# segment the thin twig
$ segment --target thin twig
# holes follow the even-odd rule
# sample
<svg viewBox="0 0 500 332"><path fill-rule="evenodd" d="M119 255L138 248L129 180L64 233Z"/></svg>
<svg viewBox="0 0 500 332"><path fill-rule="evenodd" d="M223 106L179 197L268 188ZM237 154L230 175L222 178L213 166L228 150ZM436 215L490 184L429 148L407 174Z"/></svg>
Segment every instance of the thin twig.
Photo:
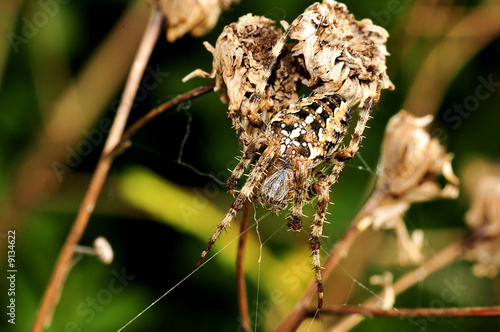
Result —
<svg viewBox="0 0 500 332"><path fill-rule="evenodd" d="M214 81L192 90L169 101L157 107L146 114L139 119L130 126L125 132L120 140L110 152L110 154L115 155L122 152L124 148L127 148L127 143L131 136L134 134L147 123L154 118L165 111L184 102L192 99L202 95L213 90L213 88L215 85L215 81Z"/></svg>
<svg viewBox="0 0 500 332"><path fill-rule="evenodd" d="M370 216L377 207L384 196L385 190L381 188L373 193L356 216L348 228L330 251L322 272L323 280L325 282L343 257L347 256L350 248L354 241L361 232L359 225L366 217ZM281 323L276 331L281 332L292 331L296 330L303 320L306 318L312 302L317 292L316 282L312 282L309 286L305 294L292 311Z"/></svg>
<svg viewBox="0 0 500 332"><path fill-rule="evenodd" d="M247 201L244 208L243 218L242 219L240 229L240 234L237 252L236 270L237 280L237 284L238 300L241 320L241 324L243 331L250 332L251 328L248 310L248 304L245 280L244 260L245 254L245 246L248 232L246 232L248 227L251 208L252 204Z"/></svg>
<svg viewBox="0 0 500 332"><path fill-rule="evenodd" d="M65 274L71 261L75 247L79 242L88 223L91 214L111 166L112 158L109 154L120 140L134 99L150 56L160 33L163 20L161 13L156 7L152 14L130 71L121 101L103 151L79 210L76 219L63 247L45 292L31 331L36 332L42 331L45 324L50 318L56 304L58 296L62 290Z"/></svg>
<svg viewBox="0 0 500 332"><path fill-rule="evenodd" d="M36 130L30 144L23 151L21 159L17 161L14 173L9 175L9 192L0 203L0 214L2 218L0 225L0 234L6 233L8 229L16 229L32 209L50 198L75 166L64 159L68 156L67 146L75 146L82 138L82 131L97 122L98 118L109 102L122 88L139 45L151 11L140 1L135 1L123 14L85 63L73 79L64 82L65 88L57 99L53 100L50 110L43 111L43 130ZM56 72L65 66L64 61L57 67L51 67ZM6 249L0 245L0 257ZM6 13L0 8L0 15ZM46 99L45 95L40 95L41 99ZM33 73L42 73L35 69ZM117 57L117 49L121 51ZM45 78L41 78L42 82L46 82Z"/></svg>
<svg viewBox="0 0 500 332"><path fill-rule="evenodd" d="M321 309L321 315L332 315L336 316L341 315L347 315L358 314L369 317L376 316L401 317L483 317L487 316L492 317L500 317L500 306L482 307L443 308L405 308L383 309L379 307L355 306L342 306L326 306ZM307 317L312 317L317 313L317 309L312 309L307 312Z"/></svg>
<svg viewBox="0 0 500 332"><path fill-rule="evenodd" d="M414 285L427 277L433 273L447 266L457 260L462 255L464 251L471 248L476 244L479 237L473 234L457 242L449 245L423 264L399 278L393 285L395 296L399 295ZM350 316L344 318L337 322L330 331L331 332L347 331L361 322L365 318L362 316ZM360 305L363 307L371 307L377 305L383 295L382 292L365 301Z"/></svg>

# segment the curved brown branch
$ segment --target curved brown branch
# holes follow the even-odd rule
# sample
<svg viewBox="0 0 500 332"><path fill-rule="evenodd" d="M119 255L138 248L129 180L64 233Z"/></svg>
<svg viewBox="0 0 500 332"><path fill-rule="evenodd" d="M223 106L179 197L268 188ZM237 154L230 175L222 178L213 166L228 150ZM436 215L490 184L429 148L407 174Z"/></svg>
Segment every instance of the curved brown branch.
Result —
<svg viewBox="0 0 500 332"><path fill-rule="evenodd" d="M247 201L244 208L244 212L240 228L240 234L237 253L236 269L237 281L238 302L241 319L241 324L243 331L250 332L251 328L248 310L248 305L245 281L244 258L245 250L245 246L247 238L247 231L251 209L252 204Z"/></svg>
<svg viewBox="0 0 500 332"><path fill-rule="evenodd" d="M66 146L74 147L82 138L82 131L89 128L96 122L111 100L122 88L139 45L151 11L141 1L135 1L123 14L103 39L99 46L95 49L74 78L65 82L59 97L51 102L52 106L44 112L43 128L34 132L30 145L20 151L20 158L16 163L15 171L9 175L9 188L0 204L0 214L2 218L0 225L0 233L6 233L8 229L18 228L31 210L54 195L73 167L64 159L69 155ZM39 77L40 82L48 82L46 78ZM35 70L34 76L41 74L40 70ZM0 253L7 249L0 245ZM44 66L43 60L36 66ZM62 63L53 66L66 66ZM121 50L118 57L116 49ZM1 14L6 14L2 7Z"/></svg>
<svg viewBox="0 0 500 332"><path fill-rule="evenodd" d="M332 315L336 316L341 315L347 315L358 314L369 317L374 316L401 317L500 317L500 306L482 307L443 308L405 308L383 309L379 307L361 306L326 306L321 309L321 315ZM307 311L307 317L314 317L317 313L317 309Z"/></svg>
<svg viewBox="0 0 500 332"><path fill-rule="evenodd" d="M399 295L428 276L454 262L462 255L464 251L473 247L481 237L478 237L475 233L457 242L449 245L423 264L399 278L393 285L395 296ZM331 331L346 331L358 324L365 318L361 316L350 316L344 318L337 322L336 322ZM376 305L384 294L380 293L365 301L360 305L363 307L371 307Z"/></svg>
<svg viewBox="0 0 500 332"><path fill-rule="evenodd" d="M135 122L127 129L123 135L120 140L110 152L110 154L115 155L121 153L124 149L128 147L127 143L131 136L137 132L141 128L151 120L160 114L171 108L176 106L184 102L192 99L202 95L208 92L212 91L215 85L215 81L214 81L192 90L169 101L155 108L143 116Z"/></svg>
<svg viewBox="0 0 500 332"><path fill-rule="evenodd" d="M152 14L135 57L124 91L122 99L118 109L103 151L83 200L72 228L63 247L45 292L38 312L31 330L37 332L42 331L44 326L50 319L60 293L72 259L75 247L80 240L86 227L110 168L113 157L109 154L120 140L134 99L150 56L161 30L163 19L161 12L155 8Z"/></svg>

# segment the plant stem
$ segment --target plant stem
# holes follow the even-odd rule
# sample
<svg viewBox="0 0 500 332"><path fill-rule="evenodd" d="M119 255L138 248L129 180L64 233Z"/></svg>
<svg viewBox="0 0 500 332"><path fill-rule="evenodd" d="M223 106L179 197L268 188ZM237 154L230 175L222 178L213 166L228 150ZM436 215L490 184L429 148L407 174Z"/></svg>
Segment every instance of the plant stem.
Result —
<svg viewBox="0 0 500 332"><path fill-rule="evenodd" d="M479 237L473 234L457 242L449 245L420 266L404 275L393 284L395 297L400 294L415 284L424 279L433 273L456 261L457 258L461 256L464 251L474 246ZM358 315L343 318L334 325L330 332L336 331L346 331L359 324L365 317ZM384 294L380 293L363 302L360 307L371 307L376 305ZM394 308L395 311L400 309Z"/></svg>
<svg viewBox="0 0 500 332"><path fill-rule="evenodd" d="M244 212L240 228L240 234L237 252L236 270L237 280L237 288L239 309L241 318L241 324L243 331L250 332L251 328L248 310L248 303L246 290L245 277L244 263L245 251L245 246L248 232L246 231L248 227L249 222L249 218L252 204L248 200L245 204Z"/></svg>
<svg viewBox="0 0 500 332"><path fill-rule="evenodd" d="M131 136L137 132L141 128L151 120L163 112L188 100L195 98L213 90L213 88L215 85L215 81L214 81L192 90L169 101L155 108L143 116L135 122L127 129L123 135L120 140L110 152L110 154L115 155L120 153L127 147L127 143Z"/></svg>
<svg viewBox="0 0 500 332"><path fill-rule="evenodd" d="M480 317L484 317L488 316L493 317L500 317L500 306L482 307L443 308L404 308L384 309L379 307L365 306L348 306L339 306L329 306L321 308L321 315L348 315L357 314L370 317L375 316L400 317ZM317 309L307 311L307 316L312 317L317 313Z"/></svg>
<svg viewBox="0 0 500 332"><path fill-rule="evenodd" d="M113 157L109 154L120 140L134 99L150 56L160 33L163 20L161 12L155 7L149 22L131 68L120 104L100 159L83 200L72 228L63 247L45 292L31 331L36 332L42 331L46 322L50 321L53 311L63 287L64 277L68 271L75 247L79 242L88 223L89 219L107 176Z"/></svg>
<svg viewBox="0 0 500 332"><path fill-rule="evenodd" d="M382 188L375 190L368 200L356 216L348 228L330 251L322 272L324 284L328 278L343 257L347 256L350 248L356 238L362 231L359 226L366 218L370 216L380 203L385 194L385 190ZM295 331L301 323L307 316L311 304L317 292L316 282L312 282L308 288L305 294L292 311L282 322L276 331L280 332Z"/></svg>

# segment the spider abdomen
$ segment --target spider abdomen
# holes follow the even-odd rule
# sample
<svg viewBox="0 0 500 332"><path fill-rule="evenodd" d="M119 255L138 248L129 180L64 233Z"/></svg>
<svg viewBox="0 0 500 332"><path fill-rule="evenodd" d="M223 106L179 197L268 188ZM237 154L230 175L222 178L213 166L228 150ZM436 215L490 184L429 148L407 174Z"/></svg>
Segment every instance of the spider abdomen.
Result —
<svg viewBox="0 0 500 332"><path fill-rule="evenodd" d="M261 204L268 205L272 212L276 213L285 208L288 203L288 196L291 189L291 185L293 176L293 172L290 165L279 162L270 170L268 175L262 184L260 192L261 198Z"/></svg>
<svg viewBox="0 0 500 332"><path fill-rule="evenodd" d="M314 167L329 157L336 151L348 128L350 120L350 110L345 101L341 96L334 94L320 94L320 95L304 98L297 103L282 111L275 115L271 120L268 126L267 130L270 135L280 143L280 158L286 162L292 163L297 158L308 161L310 168Z"/></svg>

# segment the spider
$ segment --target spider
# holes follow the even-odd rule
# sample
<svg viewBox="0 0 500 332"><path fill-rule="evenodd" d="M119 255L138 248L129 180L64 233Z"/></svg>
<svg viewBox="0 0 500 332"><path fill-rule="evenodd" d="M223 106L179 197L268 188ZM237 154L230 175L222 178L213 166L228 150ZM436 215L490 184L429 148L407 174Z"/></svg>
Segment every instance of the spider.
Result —
<svg viewBox="0 0 500 332"><path fill-rule="evenodd" d="M227 190L236 197L229 210L209 241L198 262L199 266L212 246L246 202L258 201L261 205L275 213L282 211L291 203L291 213L286 217L289 230L300 231L303 205L307 202L317 198L316 210L311 227L310 245L318 295L318 309L323 305L323 286L320 257L320 251L323 228L326 218L330 188L337 181L346 161L353 158L359 149L370 113L378 99L381 88L391 87L392 83L379 78L385 74L385 53L373 47L374 41L368 40L369 36L376 35L384 29L371 25L371 21L354 21L353 16L348 14L345 5L329 0L325 0L323 4L314 4L288 26L269 53L268 65L261 75L261 79L248 99L250 106L248 114L257 115L266 94L266 88L289 36L294 33L307 43L324 37L325 28L332 28L328 15L340 18L351 34L370 26L359 39L365 49L362 53L365 58L356 62L351 68L366 60L372 68L366 73L356 76L338 72L346 77L354 76L359 86L357 90L350 85L348 91L356 90L349 95L342 96L343 86L338 84L333 87L324 82L313 89L313 95L298 100L272 115L266 123L260 124L256 136L249 133L238 117L232 115L233 126L244 136L244 154L226 182ZM340 146L347 133L351 118L351 107L358 102L361 104L361 110L350 141L346 147ZM250 169L248 178L240 190L236 189L239 181L246 169ZM383 64L378 68L373 63L383 56ZM333 165L325 175L322 165ZM321 68L321 74L330 75L326 69ZM310 73L311 81L318 81L314 74ZM355 54L354 50L346 50L347 54ZM350 41L354 37L351 35L344 39ZM306 60L302 59L305 68L308 64ZM372 74L375 78L362 78ZM299 28L310 34L300 33Z"/></svg>

